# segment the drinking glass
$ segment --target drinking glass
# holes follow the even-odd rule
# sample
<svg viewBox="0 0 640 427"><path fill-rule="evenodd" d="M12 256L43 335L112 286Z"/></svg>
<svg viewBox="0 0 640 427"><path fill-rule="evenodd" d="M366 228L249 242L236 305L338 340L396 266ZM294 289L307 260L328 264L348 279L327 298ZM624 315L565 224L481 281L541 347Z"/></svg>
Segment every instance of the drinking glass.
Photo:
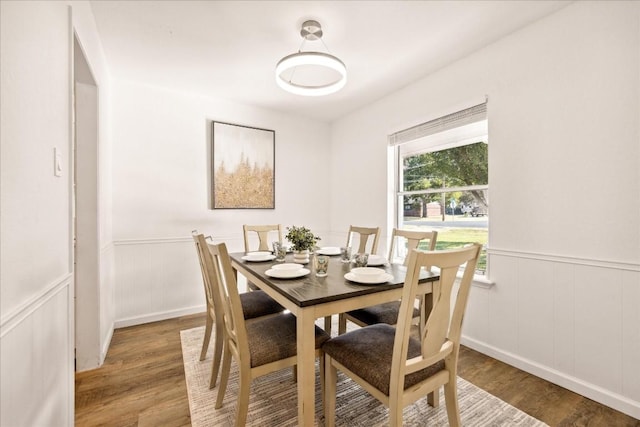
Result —
<svg viewBox="0 0 640 427"><path fill-rule="evenodd" d="M281 242L275 241L272 243L273 247L273 252L276 257L275 260L277 262L283 262L285 261L286 253L286 249Z"/></svg>
<svg viewBox="0 0 640 427"><path fill-rule="evenodd" d="M354 258L355 267L366 267L368 262L368 258L369 254L365 253L357 253Z"/></svg>
<svg viewBox="0 0 640 427"><path fill-rule="evenodd" d="M323 277L327 276L328 267L329 263L329 256L326 255L316 254L314 258L314 267L316 272L316 276Z"/></svg>
<svg viewBox="0 0 640 427"><path fill-rule="evenodd" d="M351 248L352 247L348 246L346 247L342 247L340 248L341 262L345 263L349 263L351 260Z"/></svg>

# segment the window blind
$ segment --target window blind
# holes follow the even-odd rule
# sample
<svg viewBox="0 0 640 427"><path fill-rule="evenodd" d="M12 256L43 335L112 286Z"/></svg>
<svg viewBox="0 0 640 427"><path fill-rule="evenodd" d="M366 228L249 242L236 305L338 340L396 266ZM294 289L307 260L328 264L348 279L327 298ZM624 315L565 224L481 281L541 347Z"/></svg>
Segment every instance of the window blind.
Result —
<svg viewBox="0 0 640 427"><path fill-rule="evenodd" d="M388 141L390 146L394 146L448 130L486 119L486 109L487 103L485 102L466 109L446 115L395 133L388 136Z"/></svg>

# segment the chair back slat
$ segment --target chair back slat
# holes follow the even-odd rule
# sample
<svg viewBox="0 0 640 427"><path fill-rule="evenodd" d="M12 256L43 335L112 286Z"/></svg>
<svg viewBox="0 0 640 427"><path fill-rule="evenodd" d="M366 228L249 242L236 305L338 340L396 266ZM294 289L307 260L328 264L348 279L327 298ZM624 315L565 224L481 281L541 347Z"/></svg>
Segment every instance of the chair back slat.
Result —
<svg viewBox="0 0 640 427"><path fill-rule="evenodd" d="M216 322L222 322L223 309L220 299L215 276L215 272L213 268L213 262L207 246L207 238L203 235L194 230L192 234L196 247L201 268L207 301L207 309L213 311Z"/></svg>
<svg viewBox="0 0 640 427"><path fill-rule="evenodd" d="M230 346L230 350L238 355L249 355L249 349L244 316L236 279L231 263L225 243L221 243L217 244L209 243L208 247L213 263L213 269L216 283L220 297L220 300L224 315L224 319L225 331L227 335Z"/></svg>
<svg viewBox="0 0 640 427"><path fill-rule="evenodd" d="M414 249L418 249L419 244L424 241L428 241L428 246L423 250L434 251L435 249L437 238L437 231L405 230L394 228L392 232L390 244L389 256L388 258L389 262L393 262L396 257L394 252L396 248L396 241L399 250L400 243L401 241L405 242L406 250L407 255L403 257L403 265L408 265L408 254Z"/></svg>
<svg viewBox="0 0 640 427"><path fill-rule="evenodd" d="M282 227L280 223L275 225L243 225L244 242L245 252L251 252L250 236L253 232L257 233L259 243L257 250L260 251L267 251L271 250L270 245L269 234L272 232L277 232L278 236L278 241L282 244Z"/></svg>
<svg viewBox="0 0 640 427"><path fill-rule="evenodd" d="M351 225L348 233L346 246L352 246L354 234L357 234L359 239L358 250L352 253L362 253L377 254L378 241L380 232L380 227L360 227ZM372 237L372 243L368 252L367 251L367 247L370 237Z"/></svg>

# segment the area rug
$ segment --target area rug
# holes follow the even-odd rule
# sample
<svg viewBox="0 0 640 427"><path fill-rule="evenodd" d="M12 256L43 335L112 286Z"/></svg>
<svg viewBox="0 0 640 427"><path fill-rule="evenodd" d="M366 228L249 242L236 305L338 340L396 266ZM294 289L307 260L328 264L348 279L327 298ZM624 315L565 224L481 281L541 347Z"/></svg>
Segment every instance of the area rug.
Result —
<svg viewBox="0 0 640 427"><path fill-rule="evenodd" d="M192 427L232 426L234 422L238 387L237 367L233 361L223 407L218 410L214 409L218 388L208 389L212 362L212 345L203 361L199 361L204 326L181 331L181 340ZM297 426L297 390L292 378L292 369L286 369L252 380L247 426ZM459 377L458 392L462 425L471 427L508 426L539 427L545 424ZM347 377L339 373L337 386L336 425L372 427L388 425L388 409ZM449 426L442 391L439 408L434 408L428 405L425 397L404 409L404 426ZM316 381L316 425L324 426L324 419L322 411L319 381ZM316 363L316 375L319 368Z"/></svg>

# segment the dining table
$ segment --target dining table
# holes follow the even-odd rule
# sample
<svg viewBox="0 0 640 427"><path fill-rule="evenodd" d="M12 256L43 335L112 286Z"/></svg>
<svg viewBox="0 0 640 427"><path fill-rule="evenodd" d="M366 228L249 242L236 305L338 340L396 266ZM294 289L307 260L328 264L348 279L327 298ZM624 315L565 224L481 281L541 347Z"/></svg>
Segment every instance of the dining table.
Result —
<svg viewBox="0 0 640 427"><path fill-rule="evenodd" d="M250 258L243 252L230 254L231 263L236 273L240 273L297 317L297 359L298 426L313 426L315 421L315 360L314 329L316 319L400 299L407 269L404 265L386 263L377 267L384 270L388 274L386 282L375 284L362 284L347 279L353 267L352 263L342 262L339 256L331 256L329 260L328 273L325 277L317 277L313 268L313 254L311 262L302 266L310 271L299 277L285 278L272 278L273 266L279 264L268 258ZM425 295L425 311L431 310L431 296L433 282L440 280L438 274L422 270L420 277L419 292ZM284 262L293 263L293 257L289 253Z"/></svg>

